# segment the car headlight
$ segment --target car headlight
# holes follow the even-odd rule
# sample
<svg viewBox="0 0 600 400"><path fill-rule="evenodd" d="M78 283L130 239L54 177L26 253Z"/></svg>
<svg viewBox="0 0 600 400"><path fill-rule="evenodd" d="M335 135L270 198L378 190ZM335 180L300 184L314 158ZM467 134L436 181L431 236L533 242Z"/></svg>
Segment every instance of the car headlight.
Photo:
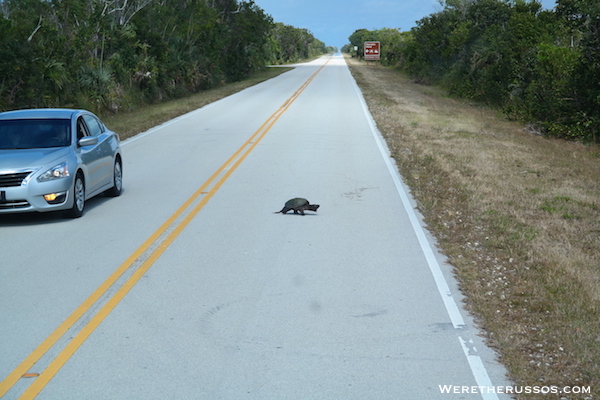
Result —
<svg viewBox="0 0 600 400"><path fill-rule="evenodd" d="M62 163L57 165L45 172L37 178L39 182L44 182L56 179L64 178L70 176L68 169L68 165L66 161Z"/></svg>

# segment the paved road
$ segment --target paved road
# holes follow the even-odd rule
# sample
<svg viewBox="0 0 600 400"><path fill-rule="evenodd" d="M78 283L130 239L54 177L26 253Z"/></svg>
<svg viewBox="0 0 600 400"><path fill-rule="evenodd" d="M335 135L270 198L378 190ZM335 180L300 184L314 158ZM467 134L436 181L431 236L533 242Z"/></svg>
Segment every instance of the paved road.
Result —
<svg viewBox="0 0 600 400"><path fill-rule="evenodd" d="M99 197L89 202L86 214L78 220L64 220L55 214L0 217L0 373L2 398L77 399L487 399L506 398L473 386L506 384L503 369L482 343L469 317L460 308L461 300L449 268L430 243L373 124L342 57L335 55L304 64L285 74L165 124L124 143L124 194L115 200ZM307 216L275 214L289 198L301 196L322 206L317 213L307 212Z"/></svg>

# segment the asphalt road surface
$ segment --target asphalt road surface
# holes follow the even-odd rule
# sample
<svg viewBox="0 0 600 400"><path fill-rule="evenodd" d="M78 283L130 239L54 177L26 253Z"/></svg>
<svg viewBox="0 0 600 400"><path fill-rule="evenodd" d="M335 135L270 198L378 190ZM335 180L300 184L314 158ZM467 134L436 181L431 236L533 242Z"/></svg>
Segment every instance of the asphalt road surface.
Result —
<svg viewBox="0 0 600 400"><path fill-rule="evenodd" d="M57 214L0 216L0 398L9 399L93 400L98 399L299 399L503 399L504 372L465 312L451 271L429 237L375 127L342 56L324 57L160 126L123 143L124 193L114 200L100 196L88 202L84 217L67 221ZM321 208L306 215L274 214L292 197L304 197Z"/></svg>

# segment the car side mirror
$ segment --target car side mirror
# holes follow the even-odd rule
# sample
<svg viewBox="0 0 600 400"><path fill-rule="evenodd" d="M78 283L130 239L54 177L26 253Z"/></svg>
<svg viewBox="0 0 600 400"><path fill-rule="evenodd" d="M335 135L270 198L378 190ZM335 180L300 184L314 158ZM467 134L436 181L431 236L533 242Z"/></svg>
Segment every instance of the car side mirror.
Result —
<svg viewBox="0 0 600 400"><path fill-rule="evenodd" d="M96 145L98 142L98 138L96 137L90 136L80 139L78 142L79 147L83 147L87 146Z"/></svg>

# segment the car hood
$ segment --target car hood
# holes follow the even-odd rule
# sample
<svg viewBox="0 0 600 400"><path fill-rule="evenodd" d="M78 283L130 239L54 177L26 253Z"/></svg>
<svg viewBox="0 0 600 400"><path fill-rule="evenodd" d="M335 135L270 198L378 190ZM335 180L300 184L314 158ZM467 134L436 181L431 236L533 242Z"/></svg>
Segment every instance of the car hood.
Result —
<svg viewBox="0 0 600 400"><path fill-rule="evenodd" d="M59 148L35 149L22 149L0 150L0 171L14 171L26 169L37 169L55 161L60 162L59 159L64 158L69 154L70 147L63 147Z"/></svg>

